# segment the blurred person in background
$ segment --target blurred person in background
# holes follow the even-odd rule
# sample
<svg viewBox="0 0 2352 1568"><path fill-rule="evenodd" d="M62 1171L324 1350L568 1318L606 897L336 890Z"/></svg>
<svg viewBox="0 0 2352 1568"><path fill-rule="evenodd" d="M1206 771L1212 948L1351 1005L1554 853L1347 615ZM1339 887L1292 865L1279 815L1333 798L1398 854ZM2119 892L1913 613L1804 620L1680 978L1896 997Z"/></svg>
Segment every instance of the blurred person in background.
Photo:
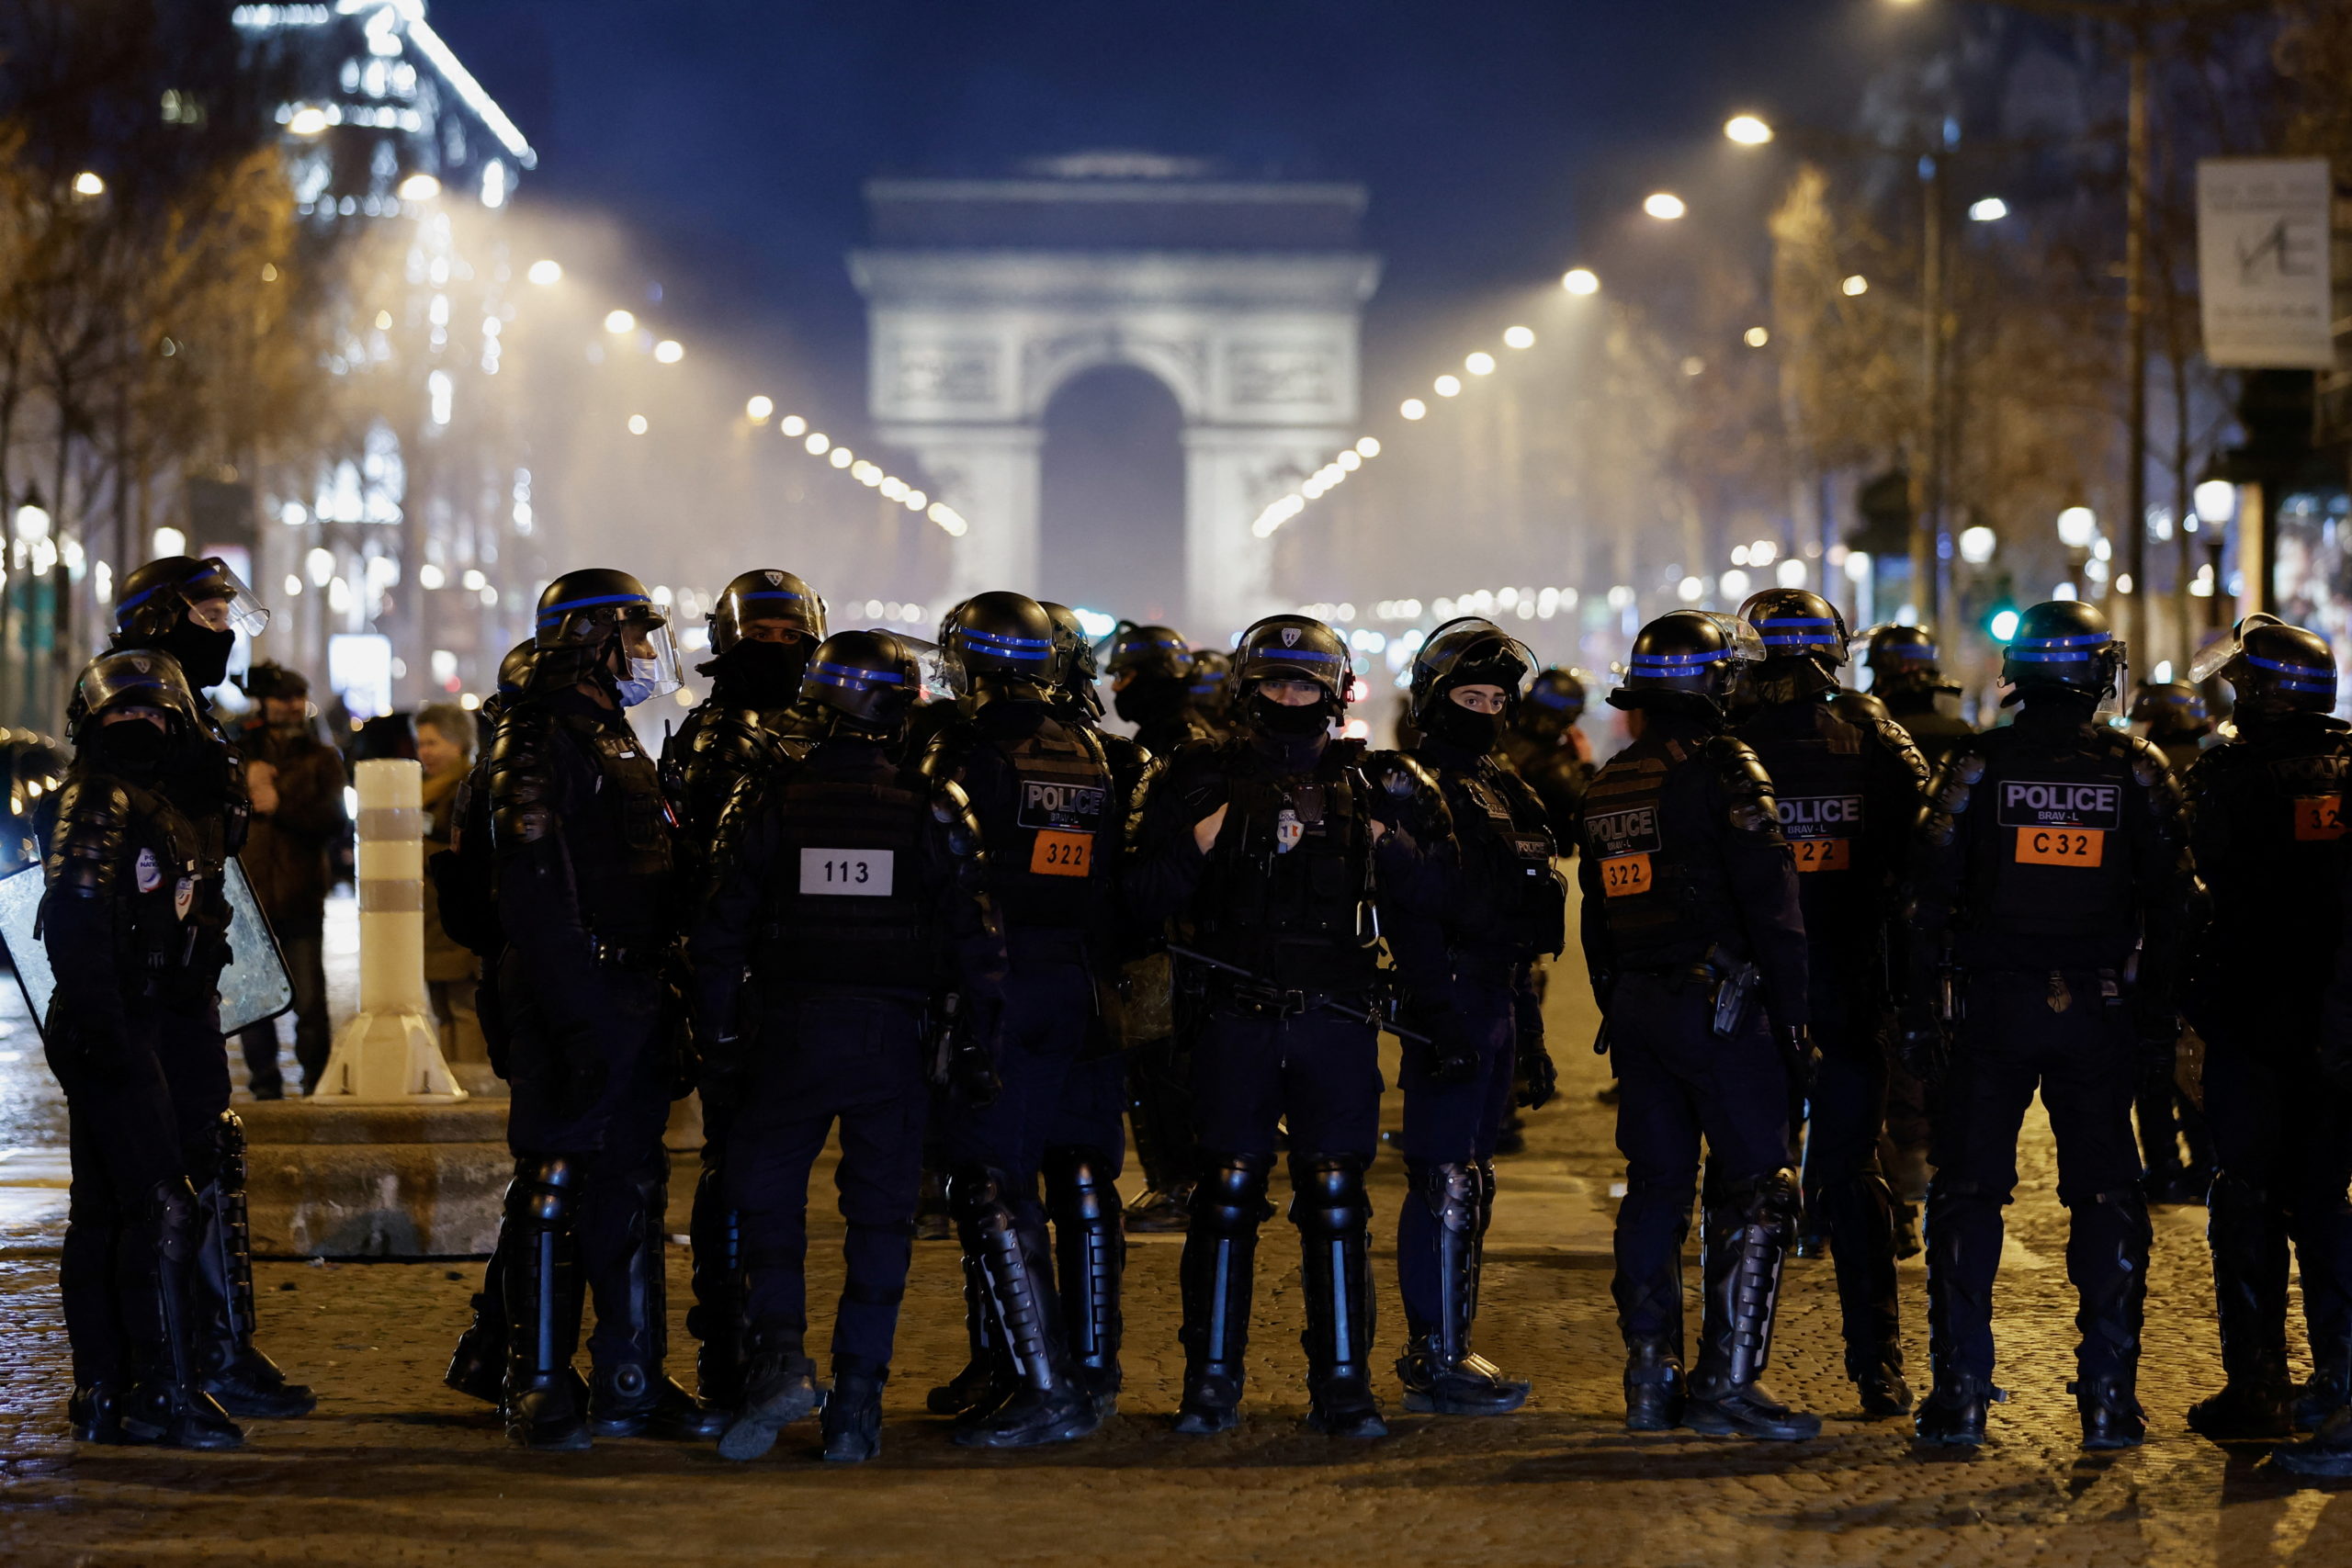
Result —
<svg viewBox="0 0 2352 1568"><path fill-rule="evenodd" d="M256 898L277 937L294 988L295 1049L305 1095L313 1091L326 1064L332 1041L323 964L323 920L335 847L349 832L343 799L347 778L341 755L319 738L312 717L307 677L272 662L254 664L241 685L258 711L237 738L253 807L252 825L241 859ZM275 1100L284 1096L276 1025L273 1020L248 1028L240 1036L255 1100Z"/></svg>
<svg viewBox="0 0 2352 1568"><path fill-rule="evenodd" d="M472 763L479 728L473 714L454 703L436 703L421 707L413 721L416 755L423 768L422 799L425 815L424 851L428 863L435 852L452 848L454 818L461 786ZM449 935L442 923L437 887L428 876L424 890L424 974L445 1056L451 1061L485 1062L489 1056L475 1011L474 990L480 969L474 953Z"/></svg>

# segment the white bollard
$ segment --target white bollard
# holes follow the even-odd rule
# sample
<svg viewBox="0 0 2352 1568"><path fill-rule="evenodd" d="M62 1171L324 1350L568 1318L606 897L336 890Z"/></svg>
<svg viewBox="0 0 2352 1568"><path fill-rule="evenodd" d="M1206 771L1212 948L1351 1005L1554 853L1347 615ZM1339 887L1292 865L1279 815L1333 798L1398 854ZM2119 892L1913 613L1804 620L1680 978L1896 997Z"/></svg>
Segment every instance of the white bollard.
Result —
<svg viewBox="0 0 2352 1568"><path fill-rule="evenodd" d="M442 1056L424 974L424 829L421 765L413 760L389 759L359 762L356 768L360 986L359 1011L339 1029L315 1099L338 1097L368 1101L454 1101L467 1098Z"/></svg>

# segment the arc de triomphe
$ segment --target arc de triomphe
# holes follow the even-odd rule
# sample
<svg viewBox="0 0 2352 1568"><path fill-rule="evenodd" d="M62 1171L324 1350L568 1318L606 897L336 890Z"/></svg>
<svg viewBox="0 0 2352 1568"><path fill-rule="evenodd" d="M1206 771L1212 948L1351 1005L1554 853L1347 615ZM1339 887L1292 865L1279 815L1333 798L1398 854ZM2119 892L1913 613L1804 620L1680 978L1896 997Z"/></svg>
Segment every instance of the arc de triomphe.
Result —
<svg viewBox="0 0 2352 1568"><path fill-rule="evenodd" d="M874 243L851 254L852 276L869 304L869 411L882 440L916 455L939 495L970 524L955 547L952 594L1037 582L1042 418L1050 398L1069 379L1102 365L1133 365L1159 378L1174 396L1183 419L1188 631L1202 641L1219 641L1279 604L1272 580L1272 543L1251 533L1261 510L1358 436L1360 315L1378 279L1379 261L1358 247L1366 191L1354 184L1221 180L1185 162L1123 153L1050 160L1021 178L874 180L865 187Z"/></svg>

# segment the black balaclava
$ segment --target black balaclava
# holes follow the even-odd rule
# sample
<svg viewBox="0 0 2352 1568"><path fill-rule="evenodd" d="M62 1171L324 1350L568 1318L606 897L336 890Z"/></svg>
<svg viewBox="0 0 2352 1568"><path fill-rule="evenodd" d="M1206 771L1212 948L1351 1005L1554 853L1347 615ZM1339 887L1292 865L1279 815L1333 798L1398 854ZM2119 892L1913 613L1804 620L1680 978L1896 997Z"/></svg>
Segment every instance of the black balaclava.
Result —
<svg viewBox="0 0 2352 1568"><path fill-rule="evenodd" d="M126 720L97 727L85 745L95 767L141 783L156 777L174 748L174 738L145 720Z"/></svg>
<svg viewBox="0 0 2352 1568"><path fill-rule="evenodd" d="M1450 694L1442 694L1425 712L1422 722L1423 732L1478 757L1488 754L1499 744L1503 731L1502 716L1478 713L1454 701Z"/></svg>
<svg viewBox="0 0 2352 1568"><path fill-rule="evenodd" d="M1252 690L1244 706L1244 717L1259 750L1285 770L1294 773L1306 773L1315 766L1328 742L1330 705L1328 701L1304 706L1289 706L1276 703L1261 692Z"/></svg>
<svg viewBox="0 0 2352 1568"><path fill-rule="evenodd" d="M1158 724L1173 718L1190 698L1189 682L1182 676L1139 676L1114 693L1114 707L1120 719L1140 726Z"/></svg>
<svg viewBox="0 0 2352 1568"><path fill-rule="evenodd" d="M746 638L737 643L727 653L698 667L700 672L715 677L717 694L729 703L759 709L787 706L797 698L814 645L805 637L791 644Z"/></svg>
<svg viewBox="0 0 2352 1568"><path fill-rule="evenodd" d="M232 630L206 627L182 615L154 645L178 661L192 689L200 691L218 686L227 679L228 663L236 638Z"/></svg>

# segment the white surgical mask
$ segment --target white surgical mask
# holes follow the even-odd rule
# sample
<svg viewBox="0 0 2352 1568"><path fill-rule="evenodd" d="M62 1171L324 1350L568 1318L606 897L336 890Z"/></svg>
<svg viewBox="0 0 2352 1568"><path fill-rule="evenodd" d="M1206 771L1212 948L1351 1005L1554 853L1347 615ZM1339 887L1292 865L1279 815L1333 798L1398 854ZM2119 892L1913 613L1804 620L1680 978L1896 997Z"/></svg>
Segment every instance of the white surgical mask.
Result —
<svg viewBox="0 0 2352 1568"><path fill-rule="evenodd" d="M632 657L628 660L628 674L616 682L618 699L624 706L635 706L658 694L661 691L660 664L656 659Z"/></svg>

